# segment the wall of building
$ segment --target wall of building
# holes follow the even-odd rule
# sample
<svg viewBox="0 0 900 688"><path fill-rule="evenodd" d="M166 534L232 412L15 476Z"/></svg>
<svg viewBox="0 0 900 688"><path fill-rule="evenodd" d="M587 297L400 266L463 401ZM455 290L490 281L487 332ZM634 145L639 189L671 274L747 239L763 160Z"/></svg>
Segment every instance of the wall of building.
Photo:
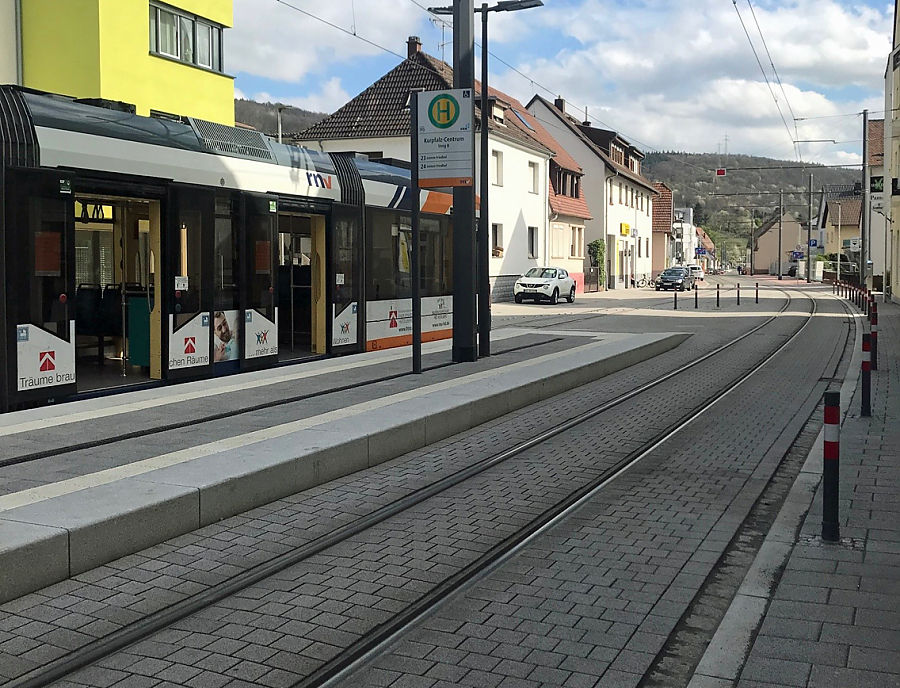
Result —
<svg viewBox="0 0 900 688"><path fill-rule="evenodd" d="M652 235L652 277L656 277L661 272L665 269L670 266L670 235L660 232L654 232Z"/></svg>
<svg viewBox="0 0 900 688"><path fill-rule="evenodd" d="M70 0L62 4L56 0L28 0L23 6L23 53L25 86L83 98L102 98L134 104L138 114L147 115L153 110L202 118L230 125L234 124L233 79L229 76L152 54L149 47L149 3L114 0ZM167 4L225 26L232 24L232 4L230 0L181 0Z"/></svg>
<svg viewBox="0 0 900 688"><path fill-rule="evenodd" d="M490 256L489 268L494 300L511 300L513 296L512 288L516 279L532 267L555 264L566 269L572 266L583 274L583 259L555 261L550 257L550 239L548 225L549 202L548 197L549 172L548 157L498 138L490 137L490 151L501 151L503 159L502 187L492 184L489 193L489 207L490 223L502 225L502 256ZM405 137L378 138L345 139L304 143L307 147L328 152L379 152L385 157L409 161L409 139ZM538 255L532 259L528 253L528 230L530 226L538 228ZM532 180L529 162L537 162L540 166L538 193L531 193ZM476 193L480 193L480 155L476 154ZM494 178L492 168L490 178Z"/></svg>
<svg viewBox="0 0 900 688"><path fill-rule="evenodd" d="M785 217L782 223L781 249L779 253L779 234L778 222L757 240L757 249L754 259L754 268L757 273L763 273L778 274L778 265L779 255L781 255L781 268L783 273L787 272L790 266L790 253L800 241L801 225L796 219Z"/></svg>
<svg viewBox="0 0 900 688"><path fill-rule="evenodd" d="M16 7L19 0L0 0L0 84L18 84L17 63L18 39L16 17Z"/></svg>

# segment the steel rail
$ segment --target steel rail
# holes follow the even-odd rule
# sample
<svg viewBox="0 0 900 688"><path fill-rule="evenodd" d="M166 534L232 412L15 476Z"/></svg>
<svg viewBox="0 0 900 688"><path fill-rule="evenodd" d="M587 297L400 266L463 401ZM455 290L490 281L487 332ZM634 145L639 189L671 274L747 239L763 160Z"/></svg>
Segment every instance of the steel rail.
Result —
<svg viewBox="0 0 900 688"><path fill-rule="evenodd" d="M600 406L580 414L508 449L486 458L342 526L297 548L254 566L221 583L147 616L4 684L2 688L42 688L109 655L145 638L242 590L305 560L495 466L618 406L651 389L701 364L757 332L781 316L790 306L793 298L785 291L786 301L781 310L753 328L682 367L664 374ZM572 495L578 495L586 488L581 488ZM394 619L406 618L403 612ZM810 316L807 321L789 341L809 322ZM780 351L786 342L774 352Z"/></svg>
<svg viewBox="0 0 900 688"><path fill-rule="evenodd" d="M561 502L546 511L509 538L493 547L475 561L468 565L421 597L391 619L365 635L305 678L293 684L290 688L322 688L334 686L379 656L405 633L430 616L455 595L465 590L526 548L538 538L581 508L612 482L625 473L728 396L765 366L800 334L812 320L817 311L815 299L810 298L813 308L803 325L762 361L721 393L713 395L688 417L673 428L665 430Z"/></svg>

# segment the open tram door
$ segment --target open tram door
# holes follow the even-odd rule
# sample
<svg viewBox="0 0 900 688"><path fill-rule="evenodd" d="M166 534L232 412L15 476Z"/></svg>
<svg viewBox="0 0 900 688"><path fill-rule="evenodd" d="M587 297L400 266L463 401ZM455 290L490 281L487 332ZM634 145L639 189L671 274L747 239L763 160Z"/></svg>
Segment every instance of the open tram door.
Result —
<svg viewBox="0 0 900 688"><path fill-rule="evenodd" d="M7 167L4 171L4 213L2 219L5 300L6 364L5 377L7 405L11 408L76 393L75 351L75 268L73 178L65 173Z"/></svg>

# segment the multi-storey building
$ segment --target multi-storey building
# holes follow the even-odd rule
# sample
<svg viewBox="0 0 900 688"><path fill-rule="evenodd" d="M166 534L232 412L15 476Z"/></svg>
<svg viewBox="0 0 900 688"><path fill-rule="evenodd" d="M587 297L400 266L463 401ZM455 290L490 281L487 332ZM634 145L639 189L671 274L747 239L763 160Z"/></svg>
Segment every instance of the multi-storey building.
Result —
<svg viewBox="0 0 900 688"><path fill-rule="evenodd" d="M490 88L486 106L490 108L489 127L489 223L491 227L489 269L493 300L512 300L514 281L531 267L551 264L566 269L576 280L578 292L583 290L584 224L590 214L584 199L583 169L545 129L515 98ZM418 37L410 37L407 43L408 58L331 115L303 132L292 134L291 139L301 145L323 151L364 153L371 159L388 159L408 162L410 158L409 93L414 90L432 91L452 88L453 72L448 64L423 52ZM476 82L476 121L479 127L482 102L480 84ZM480 155L476 155L476 191L480 194Z"/></svg>
<svg viewBox="0 0 900 688"><path fill-rule="evenodd" d="M657 193L652 184L641 172L642 153L614 131L593 127L589 121L581 122L566 113L565 101L559 97L552 103L536 95L528 104L528 109L583 168L585 176L585 196L592 219L585 223L585 242L599 240L605 242L607 288L628 288L641 278L650 279L652 272L652 202Z"/></svg>
<svg viewBox="0 0 900 688"><path fill-rule="evenodd" d="M124 108L145 116L154 113L190 116L230 125L234 123L234 79L224 71L223 33L232 23L232 0L174 0L167 2L136 0L81 0L77 2L53 0L0 0L0 81L90 101L120 102Z"/></svg>

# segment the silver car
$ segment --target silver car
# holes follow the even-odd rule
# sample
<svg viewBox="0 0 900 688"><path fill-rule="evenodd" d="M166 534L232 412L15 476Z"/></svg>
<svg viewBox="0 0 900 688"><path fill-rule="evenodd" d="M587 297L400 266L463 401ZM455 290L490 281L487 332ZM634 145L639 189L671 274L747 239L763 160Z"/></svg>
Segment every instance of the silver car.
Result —
<svg viewBox="0 0 900 688"><path fill-rule="evenodd" d="M518 278L514 286L514 298L516 303L522 303L524 299L532 299L536 301L547 300L552 304L556 304L560 297L565 297L572 304L575 300L576 289L574 280L565 269L554 267L535 267L527 271L522 277Z"/></svg>

